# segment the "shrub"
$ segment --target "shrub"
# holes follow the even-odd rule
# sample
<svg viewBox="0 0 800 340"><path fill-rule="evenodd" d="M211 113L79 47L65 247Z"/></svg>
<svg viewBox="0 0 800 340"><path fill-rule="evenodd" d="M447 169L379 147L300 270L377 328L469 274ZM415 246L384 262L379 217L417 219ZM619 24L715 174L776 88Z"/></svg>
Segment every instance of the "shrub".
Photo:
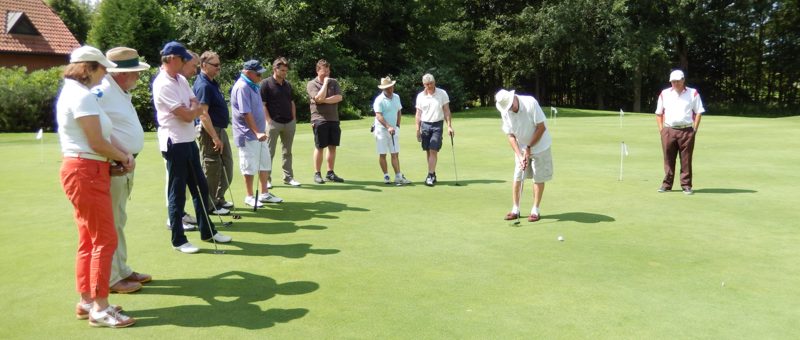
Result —
<svg viewBox="0 0 800 340"><path fill-rule="evenodd" d="M14 67L12 68L0 68L0 84L4 84L0 88L0 132L15 132L36 131L40 128L51 131L55 123L55 101L62 83L62 67L38 70L27 74L25 67Z"/></svg>

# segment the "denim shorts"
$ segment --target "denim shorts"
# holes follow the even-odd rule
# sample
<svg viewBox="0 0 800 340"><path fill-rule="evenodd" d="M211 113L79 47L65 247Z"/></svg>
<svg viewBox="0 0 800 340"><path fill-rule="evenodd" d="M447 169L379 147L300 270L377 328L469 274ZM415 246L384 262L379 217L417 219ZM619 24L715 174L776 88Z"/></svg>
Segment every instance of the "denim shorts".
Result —
<svg viewBox="0 0 800 340"><path fill-rule="evenodd" d="M423 150L433 150L438 152L442 146L442 139L443 121L439 121L431 123L425 122L421 122L421 144Z"/></svg>

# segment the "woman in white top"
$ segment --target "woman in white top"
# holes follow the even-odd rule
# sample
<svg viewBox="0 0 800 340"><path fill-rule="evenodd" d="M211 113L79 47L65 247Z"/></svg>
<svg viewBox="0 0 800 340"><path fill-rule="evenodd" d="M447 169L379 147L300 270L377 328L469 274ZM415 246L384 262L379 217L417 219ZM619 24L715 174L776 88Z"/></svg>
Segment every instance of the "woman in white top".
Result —
<svg viewBox="0 0 800 340"><path fill-rule="evenodd" d="M106 67L116 67L98 50L90 46L84 46L72 51L70 62L64 69L64 84L57 102L57 117L59 138L64 158L60 172L62 187L74 207L74 217L79 231L79 247L76 260L76 285L81 297L76 309L77 319L88 319L91 326L116 328L129 326L135 323L134 319L122 314L120 307L109 305L108 300L111 262L117 243L110 194L110 169L112 161L131 171L135 165L133 156L118 149L111 144L110 139L112 128L110 119L102 110L96 100L103 93L92 93L91 88L99 84L106 73Z"/></svg>

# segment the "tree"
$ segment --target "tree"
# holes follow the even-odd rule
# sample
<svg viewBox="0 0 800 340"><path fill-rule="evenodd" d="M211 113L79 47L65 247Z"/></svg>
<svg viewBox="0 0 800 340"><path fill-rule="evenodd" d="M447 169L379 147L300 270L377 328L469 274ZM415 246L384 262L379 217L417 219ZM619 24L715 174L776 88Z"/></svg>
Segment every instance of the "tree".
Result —
<svg viewBox="0 0 800 340"><path fill-rule="evenodd" d="M52 10L58 15L78 41L82 46L86 41L90 27L91 15L91 9L88 3L80 2L76 0L50 0L49 3Z"/></svg>
<svg viewBox="0 0 800 340"><path fill-rule="evenodd" d="M167 42L174 39L174 31L166 12L156 0L103 0L98 7L89 36L88 41L93 45L104 51L117 46L124 46L136 49L150 64L156 65L160 64L160 48Z"/></svg>

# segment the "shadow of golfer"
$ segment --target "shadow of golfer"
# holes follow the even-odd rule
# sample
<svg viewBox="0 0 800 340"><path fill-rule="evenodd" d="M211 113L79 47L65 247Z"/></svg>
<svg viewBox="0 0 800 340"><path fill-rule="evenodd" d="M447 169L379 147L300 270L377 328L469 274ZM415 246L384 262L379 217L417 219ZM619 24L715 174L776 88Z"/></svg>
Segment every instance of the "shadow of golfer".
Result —
<svg viewBox="0 0 800 340"><path fill-rule="evenodd" d="M284 323L304 317L310 310L303 308L284 309L274 308L263 310L255 303L268 300L277 295L297 295L310 293L319 289L319 284L309 281L298 281L279 284L272 278L239 271L232 271L209 278L158 280L152 281L138 294L145 295L167 295L193 297L201 298L206 304L188 305L132 311L126 312L137 319L137 327L146 326L171 325L187 327L202 327L227 326L248 329L260 329L272 327L278 323Z"/></svg>
<svg viewBox="0 0 800 340"><path fill-rule="evenodd" d="M612 222L616 220L614 218L606 215L590 213L582 212L570 212L566 213L550 215L542 215L540 220L558 220L555 222L569 221L581 223L589 223Z"/></svg>
<svg viewBox="0 0 800 340"><path fill-rule="evenodd" d="M459 179L457 183L455 180L441 181L437 181L436 185L438 186L442 185L447 186L466 186L474 184L488 184L503 183L508 182L503 180L487 180L483 179L473 180L467 180ZM420 183L424 186L424 181Z"/></svg>
<svg viewBox="0 0 800 340"><path fill-rule="evenodd" d="M286 203L274 205L270 205L269 210L269 219L277 221L301 221L315 219L338 219L339 217L333 213L345 211L350 211L367 212L371 210L364 208L349 206L345 203L325 201L318 201L316 202L306 202Z"/></svg>
<svg viewBox="0 0 800 340"><path fill-rule="evenodd" d="M291 222L274 222L261 220L263 221L247 222L243 222L237 221L232 227L226 227L226 231L237 232L251 232L265 234L283 234L294 233L303 230L324 230L328 228L320 225L307 225L301 226Z"/></svg>
<svg viewBox="0 0 800 340"><path fill-rule="evenodd" d="M756 193L756 190L744 189L739 189L717 188L702 188L694 190L694 193L701 193L706 194L704 193L715 194L729 194L750 193Z"/></svg>
<svg viewBox="0 0 800 340"><path fill-rule="evenodd" d="M250 243L237 241L227 245L225 252L229 255L252 256L276 256L288 258L303 258L310 254L319 255L327 255L336 254L341 251L337 249L311 249L312 245L303 243L297 244L275 245ZM237 247L241 249L230 249Z"/></svg>
<svg viewBox="0 0 800 340"><path fill-rule="evenodd" d="M380 188L386 186L381 182L361 181L347 180L342 183L333 183L327 182L324 184L314 184L304 185L295 189L310 190L360 190L374 192L379 192L384 191Z"/></svg>

